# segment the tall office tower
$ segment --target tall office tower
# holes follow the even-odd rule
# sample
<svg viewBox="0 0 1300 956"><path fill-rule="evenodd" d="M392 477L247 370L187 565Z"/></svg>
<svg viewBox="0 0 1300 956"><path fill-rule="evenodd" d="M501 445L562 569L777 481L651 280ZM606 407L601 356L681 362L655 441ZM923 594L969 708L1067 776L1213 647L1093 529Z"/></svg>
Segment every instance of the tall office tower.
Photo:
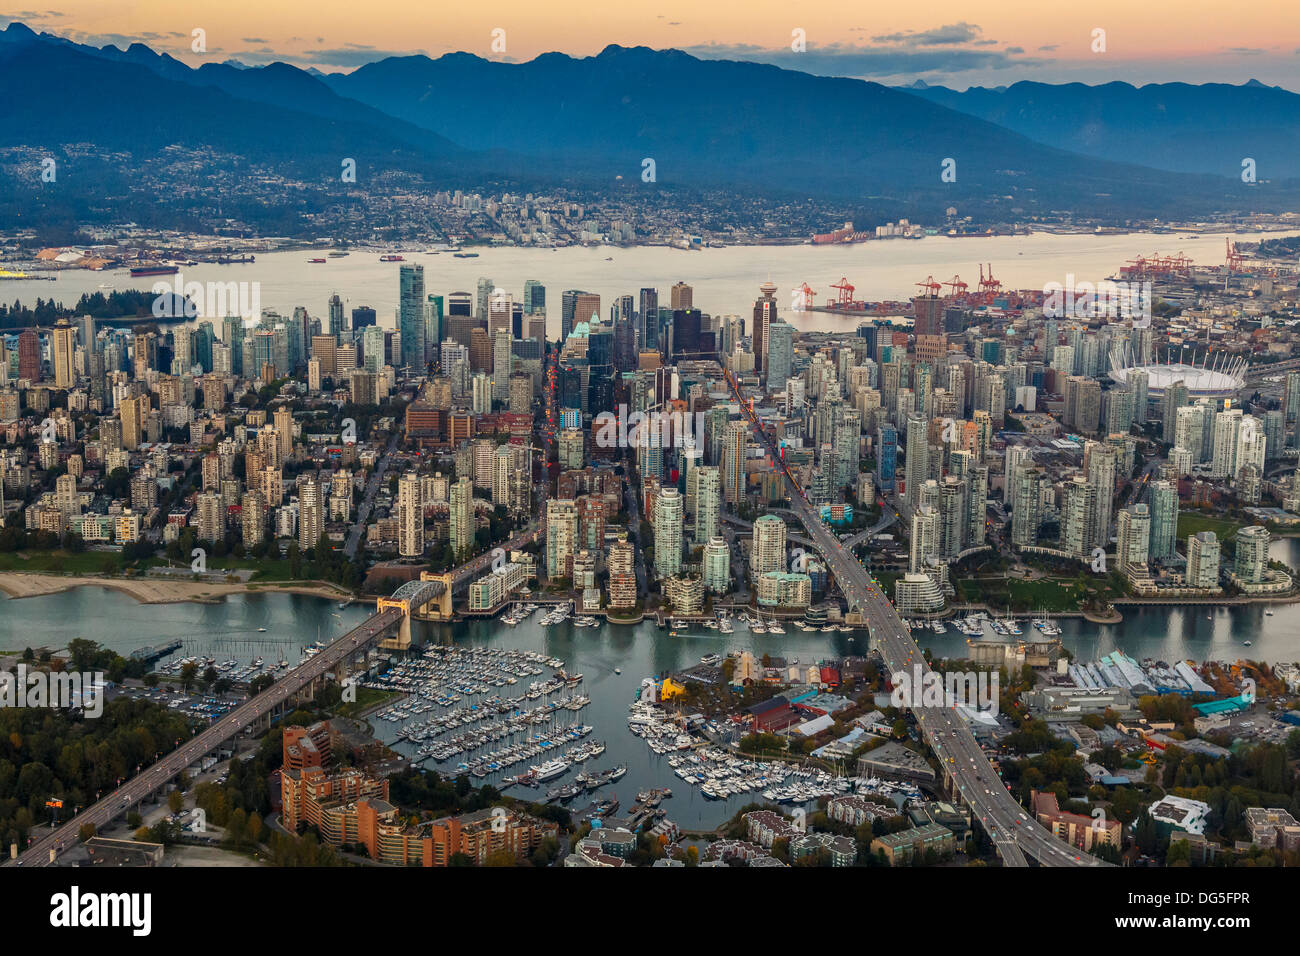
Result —
<svg viewBox="0 0 1300 956"><path fill-rule="evenodd" d="M437 362L440 346L444 336L444 313L445 305L443 296L438 294L428 294L425 303L425 355L426 365Z"/></svg>
<svg viewBox="0 0 1300 956"><path fill-rule="evenodd" d="M639 290L639 308L636 319L637 343L638 350L655 350L659 348L658 335L658 301L657 288L644 287Z"/></svg>
<svg viewBox="0 0 1300 956"><path fill-rule="evenodd" d="M918 505L922 482L926 480L929 472L929 450L927 430L927 420L914 415L907 420L905 474L905 501L909 510L915 510Z"/></svg>
<svg viewBox="0 0 1300 956"><path fill-rule="evenodd" d="M1174 446L1188 450L1193 463L1201 463L1208 459L1203 447L1204 417L1209 410L1206 406L1198 404L1184 406L1177 409L1174 439Z"/></svg>
<svg viewBox="0 0 1300 956"><path fill-rule="evenodd" d="M307 478L301 482L298 488L299 529L298 540L300 549L305 550L315 547L324 530L324 508L322 488L320 482L313 478Z"/></svg>
<svg viewBox="0 0 1300 956"><path fill-rule="evenodd" d="M17 348L18 378L35 383L40 380L41 366L41 347L38 333L32 329L24 329L18 334ZM137 342L142 338L137 335ZM141 373L137 373L137 377L141 377Z"/></svg>
<svg viewBox="0 0 1300 956"><path fill-rule="evenodd" d="M511 333L508 328L496 331L492 337L492 395L494 400L502 402L508 401L509 395L510 377L513 371L513 361Z"/></svg>
<svg viewBox="0 0 1300 956"><path fill-rule="evenodd" d="M488 322L491 302L495 287L493 280L487 277L481 277L477 280L474 310L474 317L481 322Z"/></svg>
<svg viewBox="0 0 1300 956"><path fill-rule="evenodd" d="M1108 444L1090 443L1086 446L1086 459L1085 468L1089 483L1095 487L1097 496L1095 534L1092 546L1107 549L1110 537L1109 530L1112 517L1117 474L1119 470L1116 447Z"/></svg>
<svg viewBox="0 0 1300 956"><path fill-rule="evenodd" d="M418 264L402 264L399 273L399 330L401 334L401 362L415 374L425 369L425 325L424 316L425 294L423 266Z"/></svg>
<svg viewBox="0 0 1300 956"><path fill-rule="evenodd" d="M637 353L635 316L631 314L624 314L620 308L620 314L614 317L613 332L613 347L612 364L618 372L633 372L637 366ZM632 301L630 296L624 296L629 307Z"/></svg>
<svg viewBox="0 0 1300 956"><path fill-rule="evenodd" d="M670 307L673 311L693 309L693 288L684 282L679 281L672 287L670 295Z"/></svg>
<svg viewBox="0 0 1300 956"><path fill-rule="evenodd" d="M488 334L494 334L499 331L511 332L511 322L513 311L513 299L508 293L500 289L493 289L489 297L487 308Z"/></svg>
<svg viewBox="0 0 1300 956"><path fill-rule="evenodd" d="M1035 546L1038 540L1039 529L1042 522L1042 506L1040 488L1044 475L1041 469L1032 466L1031 460L1026 460L1016 471L1012 478L1015 482L1015 501L1012 513L1012 544L1019 548Z"/></svg>
<svg viewBox="0 0 1300 956"><path fill-rule="evenodd" d="M761 380L766 378L765 372L767 368L769 347L767 333L768 326L778 318L775 296L778 287L769 280L760 287L760 297L754 302L753 321L751 330L755 372L759 374ZM674 286L674 300L678 290ZM783 380L775 384L783 384Z"/></svg>
<svg viewBox="0 0 1300 956"><path fill-rule="evenodd" d="M333 336L327 335L312 336L311 347L311 357L319 361L320 375L332 378L336 375L337 371L336 355L337 351L337 341Z"/></svg>
<svg viewBox="0 0 1300 956"><path fill-rule="evenodd" d="M372 327L377 325L377 315L376 310L368 306L359 306L352 309L351 314L351 329L354 333L368 327Z"/></svg>
<svg viewBox="0 0 1300 956"><path fill-rule="evenodd" d="M469 475L460 476L448 491L449 515L449 544L457 561L461 561L468 556L475 537L475 526L473 502L473 480Z"/></svg>
<svg viewBox="0 0 1300 956"><path fill-rule="evenodd" d="M246 549L261 543L264 538L267 508L264 496L258 490L249 490L242 495L241 502L241 512L240 516L242 540Z"/></svg>
<svg viewBox="0 0 1300 956"><path fill-rule="evenodd" d="M1264 580L1268 562L1268 551L1270 536L1266 528L1257 525L1240 528L1236 533L1235 538L1236 550L1233 573L1242 583L1259 584Z"/></svg>
<svg viewBox="0 0 1300 956"><path fill-rule="evenodd" d="M969 522L969 491L967 482L952 475L947 475L940 484L940 504L938 512L940 539L940 554L947 559L953 559L966 548L966 534Z"/></svg>
<svg viewBox="0 0 1300 956"><path fill-rule="evenodd" d="M914 331L916 336L935 336L943 334L944 330L943 315L945 300L936 295L931 294L926 296L917 296L912 299L915 319L914 324Z"/></svg>
<svg viewBox="0 0 1300 956"><path fill-rule="evenodd" d="M1179 504L1177 487L1175 483L1165 480L1158 480L1149 484L1150 541L1149 555L1152 561L1167 561L1175 558Z"/></svg>
<svg viewBox="0 0 1300 956"><path fill-rule="evenodd" d="M1061 532L1061 545L1063 550L1084 559L1091 554L1096 536L1098 489L1083 475L1075 475L1065 488L1065 512L1062 519Z"/></svg>
<svg viewBox="0 0 1300 956"><path fill-rule="evenodd" d="M785 559L787 535L787 528L784 520L777 516L766 514L758 517L753 523L752 530L750 564L751 577L756 580L760 574L772 571L786 571Z"/></svg>
<svg viewBox="0 0 1300 956"><path fill-rule="evenodd" d="M717 536L721 511L722 489L721 475L717 466L702 466L693 470L696 477L695 526L694 541L696 545L704 545Z"/></svg>
<svg viewBox="0 0 1300 956"><path fill-rule="evenodd" d="M422 556L425 548L424 535L424 515L421 495L420 476L414 471L403 473L398 482L397 510L398 528L398 552L402 558L413 558Z"/></svg>
<svg viewBox="0 0 1300 956"><path fill-rule="evenodd" d="M1216 477L1229 478L1235 477L1238 470L1237 455L1240 445L1240 434L1243 429L1244 414L1241 408L1231 408L1214 415L1214 427L1212 461L1212 472Z"/></svg>
<svg viewBox="0 0 1300 956"><path fill-rule="evenodd" d="M377 373L385 366L385 336L383 328L376 326L369 326L364 328L361 339L363 362L363 366L368 372Z"/></svg>
<svg viewBox="0 0 1300 956"><path fill-rule="evenodd" d="M204 491L197 495L196 505L197 515L197 536L200 541L213 542L224 540L224 524L225 510L220 494L215 491Z"/></svg>
<svg viewBox="0 0 1300 956"><path fill-rule="evenodd" d="M656 576L661 579L679 575L682 569L683 528L684 520L684 501L677 488L662 488L655 501L654 542L654 563Z"/></svg>
<svg viewBox="0 0 1300 956"><path fill-rule="evenodd" d="M1185 578L1186 586L1205 589L1215 589L1219 587L1221 551L1219 542L1214 532L1202 531L1188 537L1187 546L1187 570Z"/></svg>
<svg viewBox="0 0 1300 956"><path fill-rule="evenodd" d="M533 279L527 279L524 284L523 305L525 315L544 314L546 309L546 292L545 287L540 281Z"/></svg>
<svg viewBox="0 0 1300 956"><path fill-rule="evenodd" d="M794 327L783 321L773 321L767 327L765 335L767 354L765 379L768 391L776 391L784 388L793 371L793 357Z"/></svg>
<svg viewBox="0 0 1300 956"><path fill-rule="evenodd" d="M1189 393L1184 380L1179 380L1166 387L1164 395L1162 440L1167 443L1174 442L1177 418L1177 409L1189 405Z"/></svg>
<svg viewBox="0 0 1300 956"><path fill-rule="evenodd" d="M329 297L328 305L327 334L333 336L337 341L345 330L343 301L338 294L333 294Z"/></svg>
<svg viewBox="0 0 1300 956"><path fill-rule="evenodd" d="M565 290L562 294L561 321L561 345L565 342L574 328L581 324L590 324L594 317L598 322L600 313L600 295L579 290Z"/></svg>
<svg viewBox="0 0 1300 956"><path fill-rule="evenodd" d="M1146 504L1140 503L1121 509L1118 520L1117 569L1122 573L1132 566L1144 565L1148 562L1150 554L1149 547L1150 543L1151 523L1149 510Z"/></svg>
<svg viewBox="0 0 1300 956"><path fill-rule="evenodd" d="M59 319L53 331L51 341L52 363L56 388L70 389L76 384L76 366L75 362L76 342L76 331L66 319Z"/></svg>
<svg viewBox="0 0 1300 956"><path fill-rule="evenodd" d="M725 430L722 451L722 468L724 484L724 500L731 505L744 500L746 488L746 472L745 467L748 442L748 428L743 421L729 422Z"/></svg>
<svg viewBox="0 0 1300 956"><path fill-rule="evenodd" d="M578 516L575 501L566 499L549 499L547 503L547 536L546 540L547 554L546 568L548 577L552 579L571 576L573 559L577 547L578 535Z"/></svg>

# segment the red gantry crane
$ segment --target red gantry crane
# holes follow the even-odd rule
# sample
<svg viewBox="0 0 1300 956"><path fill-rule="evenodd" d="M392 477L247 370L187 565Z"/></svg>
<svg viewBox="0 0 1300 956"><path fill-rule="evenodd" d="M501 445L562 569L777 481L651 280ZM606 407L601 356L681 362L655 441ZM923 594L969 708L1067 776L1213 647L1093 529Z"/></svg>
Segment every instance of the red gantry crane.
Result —
<svg viewBox="0 0 1300 956"><path fill-rule="evenodd" d="M952 280L944 284L951 289L950 295L955 298L965 298L969 285L961 280L959 275L954 275Z"/></svg>
<svg viewBox="0 0 1300 956"><path fill-rule="evenodd" d="M1226 264L1229 272L1236 273L1244 271L1244 257L1238 250L1236 244L1229 238L1225 238L1226 248Z"/></svg>
<svg viewBox="0 0 1300 956"><path fill-rule="evenodd" d="M933 296L937 296L938 292L942 287L942 284L934 280L932 275L922 282L915 283L918 287L924 290L926 295Z"/></svg>
<svg viewBox="0 0 1300 956"><path fill-rule="evenodd" d="M815 307L815 291L811 289L808 283L804 282L799 290L801 295L801 310L808 311Z"/></svg>
<svg viewBox="0 0 1300 956"><path fill-rule="evenodd" d="M839 283L832 284L832 288L838 291L837 303L839 308L850 308L853 302L853 293L855 288L845 276Z"/></svg>

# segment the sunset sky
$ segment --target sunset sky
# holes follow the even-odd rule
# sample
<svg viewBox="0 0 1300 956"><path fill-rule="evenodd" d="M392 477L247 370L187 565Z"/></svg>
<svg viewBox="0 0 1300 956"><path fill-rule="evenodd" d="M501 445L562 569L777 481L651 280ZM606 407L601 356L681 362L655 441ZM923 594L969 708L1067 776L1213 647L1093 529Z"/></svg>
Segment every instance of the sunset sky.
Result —
<svg viewBox="0 0 1300 956"><path fill-rule="evenodd" d="M849 0L731 0L704 3L666 0L620 5L601 0L458 3L399 0L198 0L69 0L43 10L0 7L0 26L18 19L34 29L97 45L142 42L197 65L204 57L190 52L193 29L206 31L207 58L255 64L281 60L328 71L347 70L388 55L423 53L433 56L460 50L498 59L527 60L547 51L590 56L611 43L681 49L702 56L758 60L818 74L863 77L886 83L929 82L953 86L1002 85L1026 78L1046 82L1243 82L1249 79L1300 90L1300 17L1294 0L1257 0L1249 4L1135 3L1130 0L1094 0L1085 4L1045 3L1041 0L978 3L936 0L923 4L880 4ZM1105 29L1106 52L1093 53L1093 30ZM505 30L505 54L491 50L493 30ZM790 50L795 29L805 31L806 52Z"/></svg>

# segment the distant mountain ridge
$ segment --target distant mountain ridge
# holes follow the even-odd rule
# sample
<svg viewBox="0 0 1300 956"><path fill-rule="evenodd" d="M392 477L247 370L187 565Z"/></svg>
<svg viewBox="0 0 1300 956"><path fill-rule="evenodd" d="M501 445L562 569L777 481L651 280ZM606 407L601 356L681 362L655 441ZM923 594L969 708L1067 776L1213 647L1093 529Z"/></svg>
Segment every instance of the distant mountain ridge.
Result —
<svg viewBox="0 0 1300 956"><path fill-rule="evenodd" d="M1096 154L1109 142L1110 126L1075 153L1045 138L1048 119L1058 117L1059 87L1044 87L1041 122L1019 119L1026 132L970 111L990 111L1016 88L960 94L937 87L892 88L853 79L821 77L762 64L697 58L681 51L612 46L589 58L550 52L524 64L492 61L465 53L388 57L347 74L320 75L282 62L258 67L212 62L196 68L137 43L124 50L79 45L14 23L0 38L0 145L91 141L112 150L157 150L172 144L202 145L336 177L343 155L382 169L413 170L452 184L505 181L533 188L562 183L651 190L641 177L650 158L659 186L729 190L794 200L807 196L936 220L949 204L1010 220L1063 210L1104 218L1168 217L1295 206L1300 183L1249 190L1228 169L1216 176L1159 170ZM940 179L946 161L951 159L955 182Z"/></svg>
<svg viewBox="0 0 1300 956"><path fill-rule="evenodd" d="M1239 176L1243 157L1255 159L1258 177L1276 180L1300 176L1300 95L1281 88L1267 86L1253 79L1241 85L1168 83L1139 86L1118 82L1097 85L1020 82L996 90L975 86L961 93L941 86L898 87L911 95L1005 127L1035 141L1090 156L1181 172Z"/></svg>

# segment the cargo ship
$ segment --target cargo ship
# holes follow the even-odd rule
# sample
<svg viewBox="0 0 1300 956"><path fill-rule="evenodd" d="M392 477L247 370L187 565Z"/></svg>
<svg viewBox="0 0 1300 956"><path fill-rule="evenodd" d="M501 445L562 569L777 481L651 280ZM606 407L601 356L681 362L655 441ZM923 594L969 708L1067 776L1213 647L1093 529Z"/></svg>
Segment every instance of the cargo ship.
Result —
<svg viewBox="0 0 1300 956"><path fill-rule="evenodd" d="M328 261L324 258L310 258L307 262L317 264L322 264Z"/></svg>
<svg viewBox="0 0 1300 956"><path fill-rule="evenodd" d="M475 258L479 256L479 253L469 252L457 252L452 255L456 258Z"/></svg>
<svg viewBox="0 0 1300 956"><path fill-rule="evenodd" d="M393 254L385 254L380 257L380 262L401 262L405 261L403 255Z"/></svg>
<svg viewBox="0 0 1300 956"><path fill-rule="evenodd" d="M176 274L179 270L179 266L171 265L152 264L154 265L144 265L130 268L130 274L132 278L141 277Z"/></svg>

